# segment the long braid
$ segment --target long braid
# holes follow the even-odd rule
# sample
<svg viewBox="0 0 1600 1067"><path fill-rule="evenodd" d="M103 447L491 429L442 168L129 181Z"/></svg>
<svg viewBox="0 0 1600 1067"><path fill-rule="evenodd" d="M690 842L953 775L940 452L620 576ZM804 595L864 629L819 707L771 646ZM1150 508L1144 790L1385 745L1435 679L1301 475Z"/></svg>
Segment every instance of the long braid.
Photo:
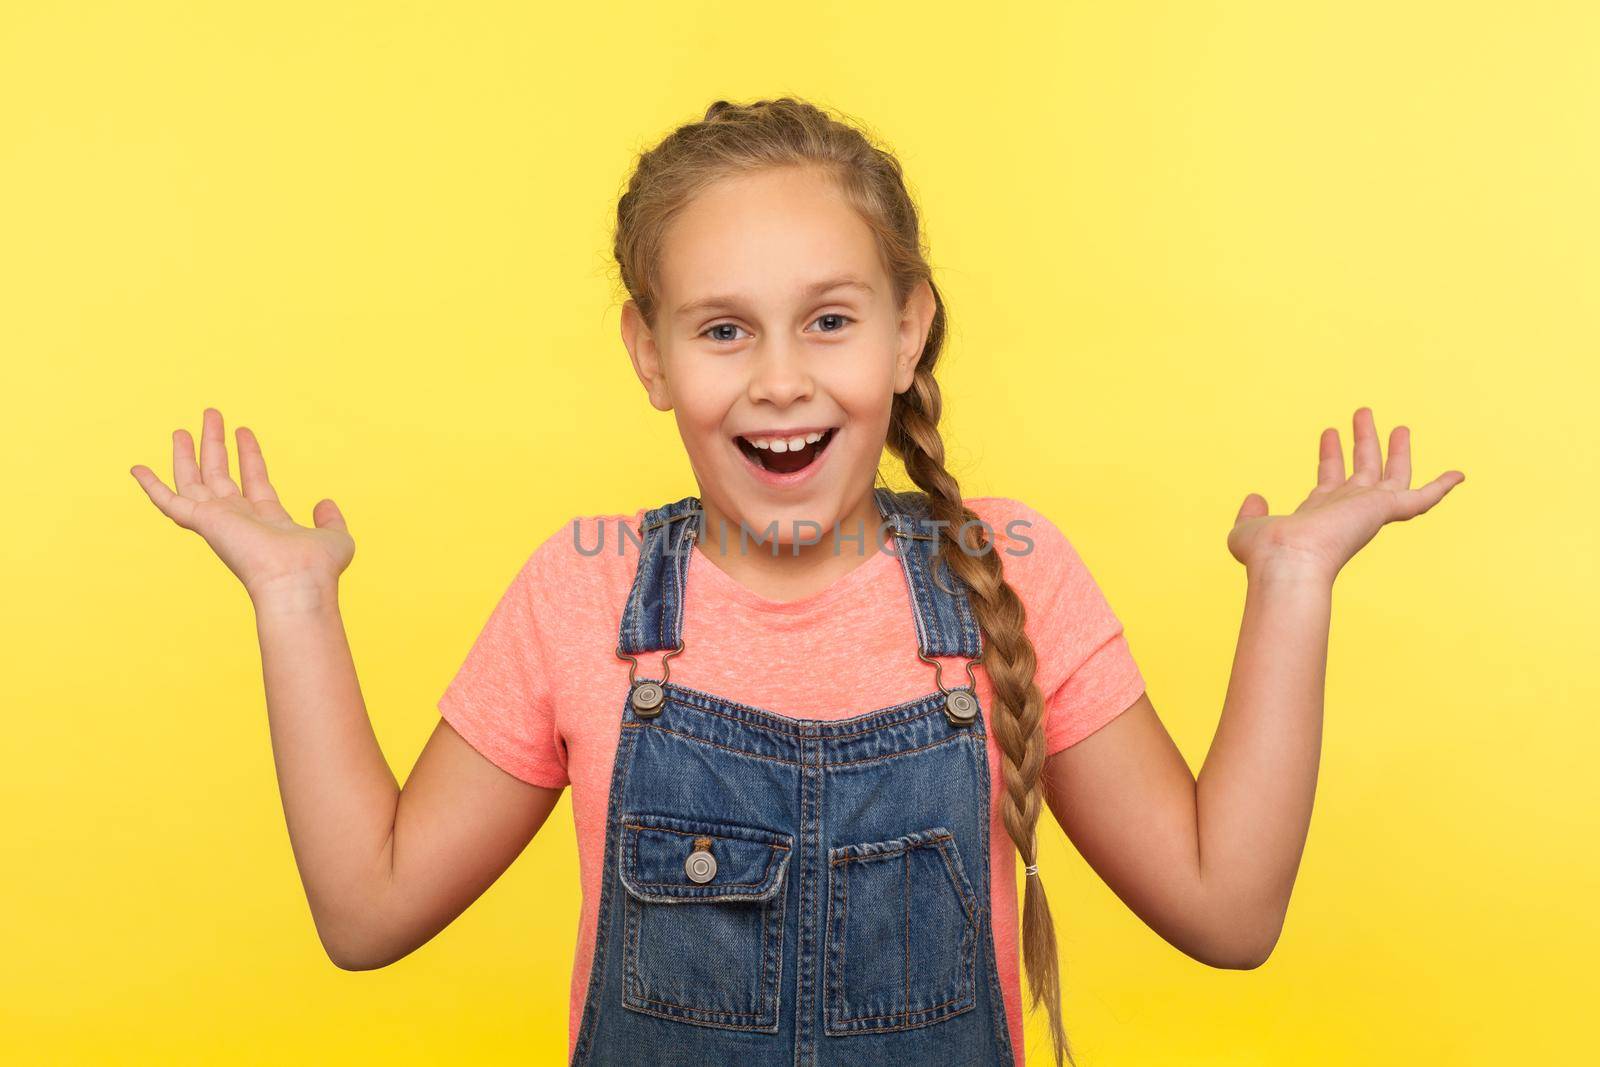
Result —
<svg viewBox="0 0 1600 1067"><path fill-rule="evenodd" d="M995 706L991 711L991 728L1002 754L1003 794L1000 811L1008 832L1027 866L1037 863L1036 828L1043 798L1039 784L1045 756L1044 701L1035 681L1036 653L1024 630L1025 606L1004 577L1002 559L993 546L980 553L982 530L977 515L964 505L958 483L944 466L944 445L938 426L942 406L940 390L932 369L943 333L943 304L934 286L937 310L922 361L917 365L912 386L895 398L886 445L904 463L909 478L929 496L931 517L944 523L938 551L950 568L969 587L972 606L985 638L982 662L992 686ZM1047 1008L1056 1063L1064 1058L1075 1066L1062 1021L1059 963L1053 920L1039 874L1025 877L1021 941L1033 1008L1043 1001ZM954 535L969 521L973 543Z"/></svg>

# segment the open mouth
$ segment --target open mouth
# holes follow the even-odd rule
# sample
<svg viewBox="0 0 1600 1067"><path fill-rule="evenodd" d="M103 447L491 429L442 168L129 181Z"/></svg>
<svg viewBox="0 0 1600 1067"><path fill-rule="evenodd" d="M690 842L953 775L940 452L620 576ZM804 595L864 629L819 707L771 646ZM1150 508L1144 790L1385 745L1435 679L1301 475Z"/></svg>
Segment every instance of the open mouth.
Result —
<svg viewBox="0 0 1600 1067"><path fill-rule="evenodd" d="M737 434L735 440L739 448L751 461L765 470L779 474L791 474L803 470L814 462L828 446L837 431L837 426L821 432L816 440L805 440L798 448L792 447L795 437L787 440L781 438L761 439L762 445ZM812 438L815 434L805 434L803 438Z"/></svg>

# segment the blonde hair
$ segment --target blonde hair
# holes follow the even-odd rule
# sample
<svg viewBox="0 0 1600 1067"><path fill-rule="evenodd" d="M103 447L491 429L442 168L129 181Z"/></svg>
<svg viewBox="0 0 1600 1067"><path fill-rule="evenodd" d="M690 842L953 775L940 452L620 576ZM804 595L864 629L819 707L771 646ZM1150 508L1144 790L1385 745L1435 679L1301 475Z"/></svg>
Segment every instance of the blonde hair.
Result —
<svg viewBox="0 0 1600 1067"><path fill-rule="evenodd" d="M895 156L873 145L861 130L802 100L786 97L737 105L718 99L699 121L680 126L641 154L618 207L613 251L623 285L647 323L655 323L662 247L671 220L700 190L725 177L771 168L812 168L832 179L873 232L901 308L916 284L925 280L934 293L935 311L911 387L894 398L885 446L903 462L910 479L929 496L932 517L971 534L979 540L968 546L941 536L939 551L953 573L968 584L973 611L984 635L982 663L991 681L996 706L991 710L991 728L1003 756L1002 820L1026 865L1037 862L1035 830L1044 796L1040 783L1044 760L1043 700L1035 681L1036 653L1024 630L1024 605L1004 577L1000 553L983 545L977 514L965 507L957 481L945 468L945 450L938 428L942 397L933 372L946 334L946 312L923 250L918 215ZM1039 876L1026 876L1022 920L1022 953L1032 995L1030 1006L1047 1005L1056 1065L1072 1058L1062 1022L1058 952L1051 915Z"/></svg>

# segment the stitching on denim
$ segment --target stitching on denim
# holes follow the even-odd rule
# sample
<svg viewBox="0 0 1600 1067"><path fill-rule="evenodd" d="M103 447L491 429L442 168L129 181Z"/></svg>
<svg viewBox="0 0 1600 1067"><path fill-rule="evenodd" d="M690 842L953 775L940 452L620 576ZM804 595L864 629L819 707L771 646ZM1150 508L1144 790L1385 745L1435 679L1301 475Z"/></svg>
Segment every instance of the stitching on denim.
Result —
<svg viewBox="0 0 1600 1067"><path fill-rule="evenodd" d="M653 887L667 887L700 891L694 896L684 896L684 900L714 897L716 889L743 888L764 886L770 881L777 881L772 869L779 850L787 852L788 846L773 844L767 845L769 852L766 865L757 880L753 882L722 882L715 885L678 882L647 882L637 878L637 872L642 865L638 853L640 833L630 833L633 855L628 871L635 876L627 882L636 888ZM623 825L635 831L664 829L625 823ZM736 841L741 839L729 838L720 838L725 841ZM684 832L669 830L665 832L680 833ZM745 842L759 846L757 842Z"/></svg>
<svg viewBox="0 0 1600 1067"><path fill-rule="evenodd" d="M889 852L833 855L830 849L829 896L830 902L826 1032L834 1036L847 1036L851 1034L896 1032L926 1026L960 1014L976 1006L975 959L978 925L968 893L950 867L944 843L954 841L954 835L947 833L900 843L901 847ZM965 914L965 927L959 953L957 994L942 1002L912 1011L909 972L905 980L905 1009L899 1013L858 1016L849 1014L844 991L848 987L847 908L850 874L837 868L852 861L901 859L909 882L911 854L918 848L936 848L952 878L949 884ZM836 934L832 916L832 902L836 894L843 900ZM904 910L905 936L909 945L909 902ZM837 848L858 848L857 844ZM906 960L909 969L909 947Z"/></svg>
<svg viewBox="0 0 1600 1067"><path fill-rule="evenodd" d="M858 1034L896 1032L928 1026L962 1014L973 1009L976 1005L975 995L972 1001L946 1011L939 1010L958 1001L950 1001L914 1012L915 1020L904 1024L873 1026L848 1025L829 1030L830 1036L850 1036ZM899 1018L899 1016L877 1016L872 1018ZM922 1017L935 1012L940 1013L927 1018Z"/></svg>
<svg viewBox="0 0 1600 1067"><path fill-rule="evenodd" d="M972 659L982 655L983 648L981 628L976 622L975 615L970 602L970 586L958 595L957 607L963 629L965 641L964 652L969 652Z"/></svg>
<svg viewBox="0 0 1600 1067"><path fill-rule="evenodd" d="M847 733L830 735L824 740L833 741L846 740L883 732L896 726L914 724L943 713L943 703L941 698L941 703L914 715L898 721L860 729ZM909 703L914 704L931 699L931 697L924 697ZM943 694L936 694L942 698Z"/></svg>
<svg viewBox="0 0 1600 1067"><path fill-rule="evenodd" d="M892 858L903 855L913 849L933 843L953 840L953 835L949 833L907 841L895 838L885 842L871 842L840 846L830 851L839 852L837 857L830 856L830 865L837 865L850 862L859 862ZM891 850L864 853L844 851L861 848L870 844L892 844L897 846Z"/></svg>
<svg viewBox="0 0 1600 1067"><path fill-rule="evenodd" d="M642 539L640 554L628 600L624 620L630 649L637 651L645 644L643 636L643 597L652 579L652 569L649 562L652 556L649 550L654 537L649 524L650 516L656 513L656 509L649 509L641 522L640 533Z"/></svg>
<svg viewBox="0 0 1600 1067"><path fill-rule="evenodd" d="M719 1016L738 1019L759 1018L758 1013L752 1012L735 1013L693 1008L647 997L636 997L624 1003L628 1009L645 1014L680 1022L732 1030L772 1032L777 1028L763 1022L751 1023L724 1022L709 1016ZM657 1005L674 1010L667 1011L643 1006L649 1004Z"/></svg>
<svg viewBox="0 0 1600 1067"><path fill-rule="evenodd" d="M911 594L919 646L924 653L930 655L934 654L932 636L929 631L930 627L929 611L918 565L912 558L912 554L921 552L914 543L906 546L901 555L902 570Z"/></svg>
<svg viewBox="0 0 1600 1067"><path fill-rule="evenodd" d="M696 699L680 701L684 706L713 716L728 723L760 730L765 734L794 737L802 759L793 760L746 751L649 722L631 721L625 705L623 728L653 726L667 734L675 734L689 741L728 751L751 758L792 765L798 763L802 774L808 781L812 778L809 756L812 747L833 740L843 741L882 732L904 723L909 726L918 726L943 708L935 702L924 710L916 711L917 705L933 700L934 695L877 709L862 717L869 719L882 715L891 715L889 720L852 728L845 734L819 735L815 727L828 724L829 720L800 720L784 717L781 725L770 726L727 713L733 711L749 713L754 717L781 718L763 709L694 690L682 690L696 695ZM786 885L794 879L786 877L784 891L766 905L768 910L764 913L760 1008L756 1014L698 1009L649 997L640 996L638 1003L626 1005L633 1011L679 1022L718 1027L736 1031L777 1032L776 1012L781 1006L781 986L775 990L772 983L772 962L776 959L776 976L781 983L786 945L768 943L774 934L781 938L787 915L783 910L776 910L788 895ZM883 1026L862 1025L862 1022L876 1022L881 1020L845 1021L838 1029L833 1025L834 1020L824 1015L828 1033L876 1033L901 1030L929 1024L971 1010L977 1000L968 992L969 1002L952 1010L946 1010L961 998L911 1010L910 989L906 985L904 994L907 998L903 1011L887 1018L893 1025ZM941 603L935 606L944 614L934 616L933 621L945 642L957 632L971 640L975 635L981 651L981 632L974 627L969 603L964 597L957 597L948 605ZM983 765L985 734L963 731L931 743L896 752L830 763L818 759L816 767L884 762L902 754L918 752L950 740L965 740L974 745L974 757L980 759L980 768L988 785L987 765ZM922 573L917 565L927 557L910 560L902 554L902 572L908 579L920 641L927 642L927 631L923 624L928 617L927 587L919 579ZM957 892L967 919L967 934L961 947L962 975L970 990L979 931L974 931L974 910L966 894L957 885ZM680 631L686 608L686 582L687 560L680 557L678 569L670 575L660 571L651 576L657 579L676 579L675 585L668 585L668 591L676 590L679 594L678 611ZM1003 1002L995 986L996 977L991 973L989 977L989 995L996 1026L1008 1025L1003 1014ZM922 840L912 847L941 847L941 861L945 863L947 875L951 872L951 859L940 844L947 838L941 836ZM808 1026L796 1024L800 1048L811 1048L814 1041L814 1022ZM903 848L883 858L899 858L906 868L907 878L918 881L909 869L910 860L915 856L910 848ZM771 846L768 861L769 871L778 857L789 857L787 846ZM1009 1034L1002 1030L997 1034L992 1048L1005 1053L1009 1048ZM832 892L828 895L829 920L822 925L825 931L832 931L836 923ZM924 546L908 537L899 540L900 547L917 552ZM828 867L831 876L846 876L851 868L842 865ZM813 820L802 807L803 833L809 833ZM636 613L632 620L636 624L636 633L643 634L643 613ZM760 1019L763 1023L772 1016L772 1025L730 1022L742 1018L746 1020ZM630 746L636 747L640 734L624 734ZM804 982L798 989L802 995L797 1000L797 1007L808 996ZM681 834L688 832L666 827L645 827ZM992 793L986 789L983 797L984 803L992 803ZM994 971L991 951L986 953L990 972ZM950 628L940 623L956 623L958 631L945 632ZM677 883L645 883L651 885L684 887ZM587 1053L588 1041L577 1053L581 1057ZM809 890L803 882L800 891L803 898ZM827 995L843 994L840 990L830 988ZM990 827L985 824L978 828L985 835ZM975 913L980 917L987 912L980 906ZM843 927L839 927L842 949L846 947L843 942ZM883 491L878 490L880 506L884 502ZM905 529L905 523L895 522L896 529ZM804 949L807 938L802 938L798 948ZM674 519L668 519L662 526L669 526ZM876 856L863 856L856 859L880 858ZM704 706L704 702L715 703L715 707ZM836 971L834 977L837 982L841 972ZM902 718L891 713L907 713ZM625 894L621 894L625 902L631 899ZM798 855L809 856L809 852L801 851ZM949 613L952 607L955 613L953 619ZM624 984L625 999L629 988ZM841 884L847 892L847 881ZM833 935L829 932L830 948ZM804 867L811 866L808 858Z"/></svg>
<svg viewBox="0 0 1600 1067"><path fill-rule="evenodd" d="M845 740L882 732L897 726L916 723L940 713L941 707L935 706L921 712L896 721L883 723L842 734L831 734L818 739L827 741ZM758 723L751 723L744 719L708 708L691 705L696 710L732 722L753 727L764 731L796 737L801 736L801 731L788 731ZM925 696L899 705L892 705L880 710L886 712L909 708L932 698ZM811 720L817 722L828 722L831 720Z"/></svg>
<svg viewBox="0 0 1600 1067"><path fill-rule="evenodd" d="M904 1029L908 1029L938 1021L937 1018L921 1018L954 1004L961 1004L974 994L969 988L967 991L944 1001L915 1011L908 1010L896 1013L859 1016L841 1015L839 1021L843 1024L891 1019L903 1019L918 1018L919 1022L900 1025L887 1025L869 1030L864 1028L852 1028L851 1032L881 1032ZM973 1005L968 1004L964 1007L947 1013L939 1018L960 1013ZM969 973L969 985L971 965L968 960L966 969ZM969 950L963 949L963 956L969 955Z"/></svg>
<svg viewBox="0 0 1600 1067"><path fill-rule="evenodd" d="M849 871L839 872L840 917L836 938L830 938L830 959L835 965L829 968L829 1006L832 1017L843 1018L845 1014L843 1000L845 981L844 974L847 963L846 945L849 884L848 877ZM830 867L830 888L834 882L835 874ZM833 1020L831 1016L829 1022L831 1031Z"/></svg>
<svg viewBox="0 0 1600 1067"><path fill-rule="evenodd" d="M777 910L777 936L781 938L782 911L786 908L787 894L781 892L763 903L760 963L760 998L756 1011L725 1011L690 1006L645 995L643 973L639 963L638 930L646 904L626 894L625 946L622 997L624 1008L641 1013L680 1022L740 1031L776 1032L778 1028L773 977L781 979L781 964L776 976L768 976L772 969L770 957L777 950L772 941L774 931L773 912ZM773 845L769 860L769 868L780 847L787 850L787 846ZM632 938L631 947L627 939L629 931Z"/></svg>
<svg viewBox="0 0 1600 1067"><path fill-rule="evenodd" d="M942 842L937 847L954 884L959 898L967 912L967 927L963 941L963 959L965 966L968 993L976 999L975 953L977 936L981 928L979 905L976 893L965 875L965 866L960 857L959 844L952 836L948 848Z"/></svg>
<svg viewBox="0 0 1600 1067"><path fill-rule="evenodd" d="M950 876L952 884L963 907L966 912L969 925L976 925L977 919L975 911L976 906L975 893L967 883L964 874L960 874L952 864L946 849L942 844L936 846ZM954 845L953 837L934 839L941 842L948 840Z"/></svg>
<svg viewBox="0 0 1600 1067"><path fill-rule="evenodd" d="M646 1014L678 1021L736 1030L775 1032L778 1028L774 1005L770 1010L764 1006L771 1000L771 993L763 989L761 1006L754 1012L725 1011L690 1006L646 996L638 963L638 951L636 942L631 960L637 992L630 992L625 981L623 993L624 1007ZM763 917L762 936L762 973L764 986L772 983L764 976L769 968L766 961L770 948L768 942L771 930L770 916L774 908L781 910L783 906L781 897L764 905L768 915ZM630 912L635 916L641 915L644 905L630 897ZM645 1006L658 1005L659 1009Z"/></svg>
<svg viewBox="0 0 1600 1067"><path fill-rule="evenodd" d="M624 724L631 726L655 730L753 759L762 760L793 766L804 766L803 761L759 754L736 748L692 734L672 729L652 721ZM886 761L946 744L962 742L967 739L961 734L952 733L933 742L880 755L850 760L826 760L819 763L821 767L853 766Z"/></svg>
<svg viewBox="0 0 1600 1067"><path fill-rule="evenodd" d="M773 1029L778 1029L778 999L781 984L783 945L783 927L787 905L787 881L783 888L766 906L768 923L764 938L763 967L762 975L764 999L762 1016L764 1020L770 1015ZM774 971L769 977L768 970Z"/></svg>
<svg viewBox="0 0 1600 1067"><path fill-rule="evenodd" d="M886 761L914 753L923 751L954 742L960 743L966 739L960 734L953 733L928 744L902 749L883 755L850 760L838 760L828 761L823 765L829 767L852 766Z"/></svg>
<svg viewBox="0 0 1600 1067"><path fill-rule="evenodd" d="M698 500L692 496L682 500L647 510L641 522L639 531L641 537L640 558L625 609L622 622L633 649L644 652L646 643L644 602L648 593L665 591L660 588L663 577L660 571L663 539L671 543L671 524L697 514ZM657 616L652 627L658 638L662 635L667 621ZM680 632L683 582L679 579L678 586L680 592L678 608ZM668 527L666 534L658 532ZM677 642L670 641L668 647Z"/></svg>
<svg viewBox="0 0 1600 1067"><path fill-rule="evenodd" d="M638 951L640 915L637 902L630 894L623 892L625 917L624 958L626 968L622 985L623 998L625 1003L630 996L643 998L644 990L643 981L638 963ZM619 843L618 855L619 867L619 878L626 884L620 873L624 855Z"/></svg>
<svg viewBox="0 0 1600 1067"><path fill-rule="evenodd" d="M666 727L654 722L645 722L637 725L683 738L690 741L703 744L749 758L796 766L802 765L800 761L765 755L750 752Z"/></svg>
<svg viewBox="0 0 1600 1067"><path fill-rule="evenodd" d="M830 725L858 718L868 719L906 711L924 702L938 700L926 710L896 721L867 726L849 733L835 734L813 734L820 742L857 737L900 724L913 722L942 711L944 694L937 692L839 720L803 720L777 714L755 706L670 682L665 689L683 695L672 697L677 702L740 724L787 736L802 737L811 732L804 725ZM753 722L715 710L707 704L715 704L750 712L769 721Z"/></svg>
<svg viewBox="0 0 1600 1067"><path fill-rule="evenodd" d="M663 639L669 646L675 646L681 639L685 606L686 573L688 565L688 554L685 550L688 540L688 532L693 529L692 523L685 523L673 530L672 547L672 569L676 601L674 605L670 631L663 634ZM693 513L686 513L685 517Z"/></svg>
<svg viewBox="0 0 1600 1067"><path fill-rule="evenodd" d="M658 554L655 550L661 535L653 529L647 529L640 550L641 554L637 580L643 584L636 622L636 642L634 647L641 651L650 643L645 636L645 607L647 598L654 594L654 584L658 581L656 561ZM651 514L658 514L658 509L652 509Z"/></svg>
<svg viewBox="0 0 1600 1067"><path fill-rule="evenodd" d="M817 935L815 925L800 918L795 931L796 948L794 1021L797 1053L815 1055L816 975ZM817 905L818 877L812 869L815 848L805 848L806 843L816 841L819 835L819 812L822 775L803 766L798 773L800 789L800 805L801 879L797 895L797 913L802 917L811 914ZM814 746L802 738L801 752L803 759Z"/></svg>
<svg viewBox="0 0 1600 1067"><path fill-rule="evenodd" d="M930 695L865 714L870 717L911 708L924 702L938 698L940 702L921 712L909 715L904 718L869 726L847 733L815 736L821 741L846 740L883 732L898 726L918 723L943 711L943 693ZM798 730L791 731L756 723L703 706L699 703L674 696L675 702L703 713L715 716L737 724L797 738L804 735ZM713 697L706 694L705 698L764 715L772 715L758 709ZM699 692L686 690L674 683L666 688L686 692ZM624 725L638 726L646 723L630 721ZM818 723L827 723L831 720L809 720Z"/></svg>
<svg viewBox="0 0 1600 1067"><path fill-rule="evenodd" d="M759 958L758 983L758 1011L763 1021L771 1014L775 1019L775 1005L770 1004L771 999L769 992L770 949L772 933L772 916L775 909L770 902L763 906L762 927L762 951Z"/></svg>
<svg viewBox="0 0 1600 1067"><path fill-rule="evenodd" d="M903 881L904 890L903 903L903 973L905 1015L909 1020L911 999L910 976L910 941L911 883L910 850L906 850L902 855Z"/></svg>
<svg viewBox="0 0 1600 1067"><path fill-rule="evenodd" d="M655 825L645 822L625 822L621 825L631 829L646 830L670 833L693 837L708 836L723 840L770 847L787 851L790 846L781 842L758 840L754 838L741 837L723 832L678 830L673 828ZM759 833L768 834L773 832L760 829ZM704 825L722 825L708 822Z"/></svg>
<svg viewBox="0 0 1600 1067"><path fill-rule="evenodd" d="M894 501L892 523L897 537L909 539L911 543L901 543L898 553L904 577L910 590L919 647L925 654L930 654L931 645L928 630L927 609L916 566L912 559L914 554L920 558L919 537L921 524L911 515L912 510L902 494L893 494Z"/></svg>

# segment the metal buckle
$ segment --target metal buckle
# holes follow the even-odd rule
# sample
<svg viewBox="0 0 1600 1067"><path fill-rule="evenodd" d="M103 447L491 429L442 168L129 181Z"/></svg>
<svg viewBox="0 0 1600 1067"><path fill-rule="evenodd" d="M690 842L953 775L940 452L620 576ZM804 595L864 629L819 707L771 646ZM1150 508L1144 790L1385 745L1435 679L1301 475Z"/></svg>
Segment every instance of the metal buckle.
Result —
<svg viewBox="0 0 1600 1067"><path fill-rule="evenodd" d="M978 660L968 659L965 665L968 682L968 688L947 689L942 682L942 665L939 661L924 654L919 647L917 653L919 658L935 666L936 672L936 684L940 692L946 696L945 711L947 718L954 726L969 726L978 716L979 710L976 694L976 682L973 669Z"/></svg>
<svg viewBox="0 0 1600 1067"><path fill-rule="evenodd" d="M615 651L617 658L624 659L630 663L629 675L630 701L638 717L647 719L659 716L665 699L664 687L670 678L670 668L667 661L684 650L684 643L681 636L676 648L667 652L661 660L663 674L660 681L646 680L636 683L634 678L639 663L636 657L622 652L620 646Z"/></svg>
<svg viewBox="0 0 1600 1067"><path fill-rule="evenodd" d="M665 698L664 686L668 683L670 676L669 660L684 650L684 642L681 632L678 645L663 656L661 663L663 674L660 681L648 680L636 683L635 677L638 666L637 658L621 651L620 644L615 651L616 656L629 662L630 701L638 717L648 719L660 715ZM697 511L680 514L640 528L641 538L647 532L679 520L697 515ZM692 544L696 539L698 528L691 525L686 532L686 540Z"/></svg>

